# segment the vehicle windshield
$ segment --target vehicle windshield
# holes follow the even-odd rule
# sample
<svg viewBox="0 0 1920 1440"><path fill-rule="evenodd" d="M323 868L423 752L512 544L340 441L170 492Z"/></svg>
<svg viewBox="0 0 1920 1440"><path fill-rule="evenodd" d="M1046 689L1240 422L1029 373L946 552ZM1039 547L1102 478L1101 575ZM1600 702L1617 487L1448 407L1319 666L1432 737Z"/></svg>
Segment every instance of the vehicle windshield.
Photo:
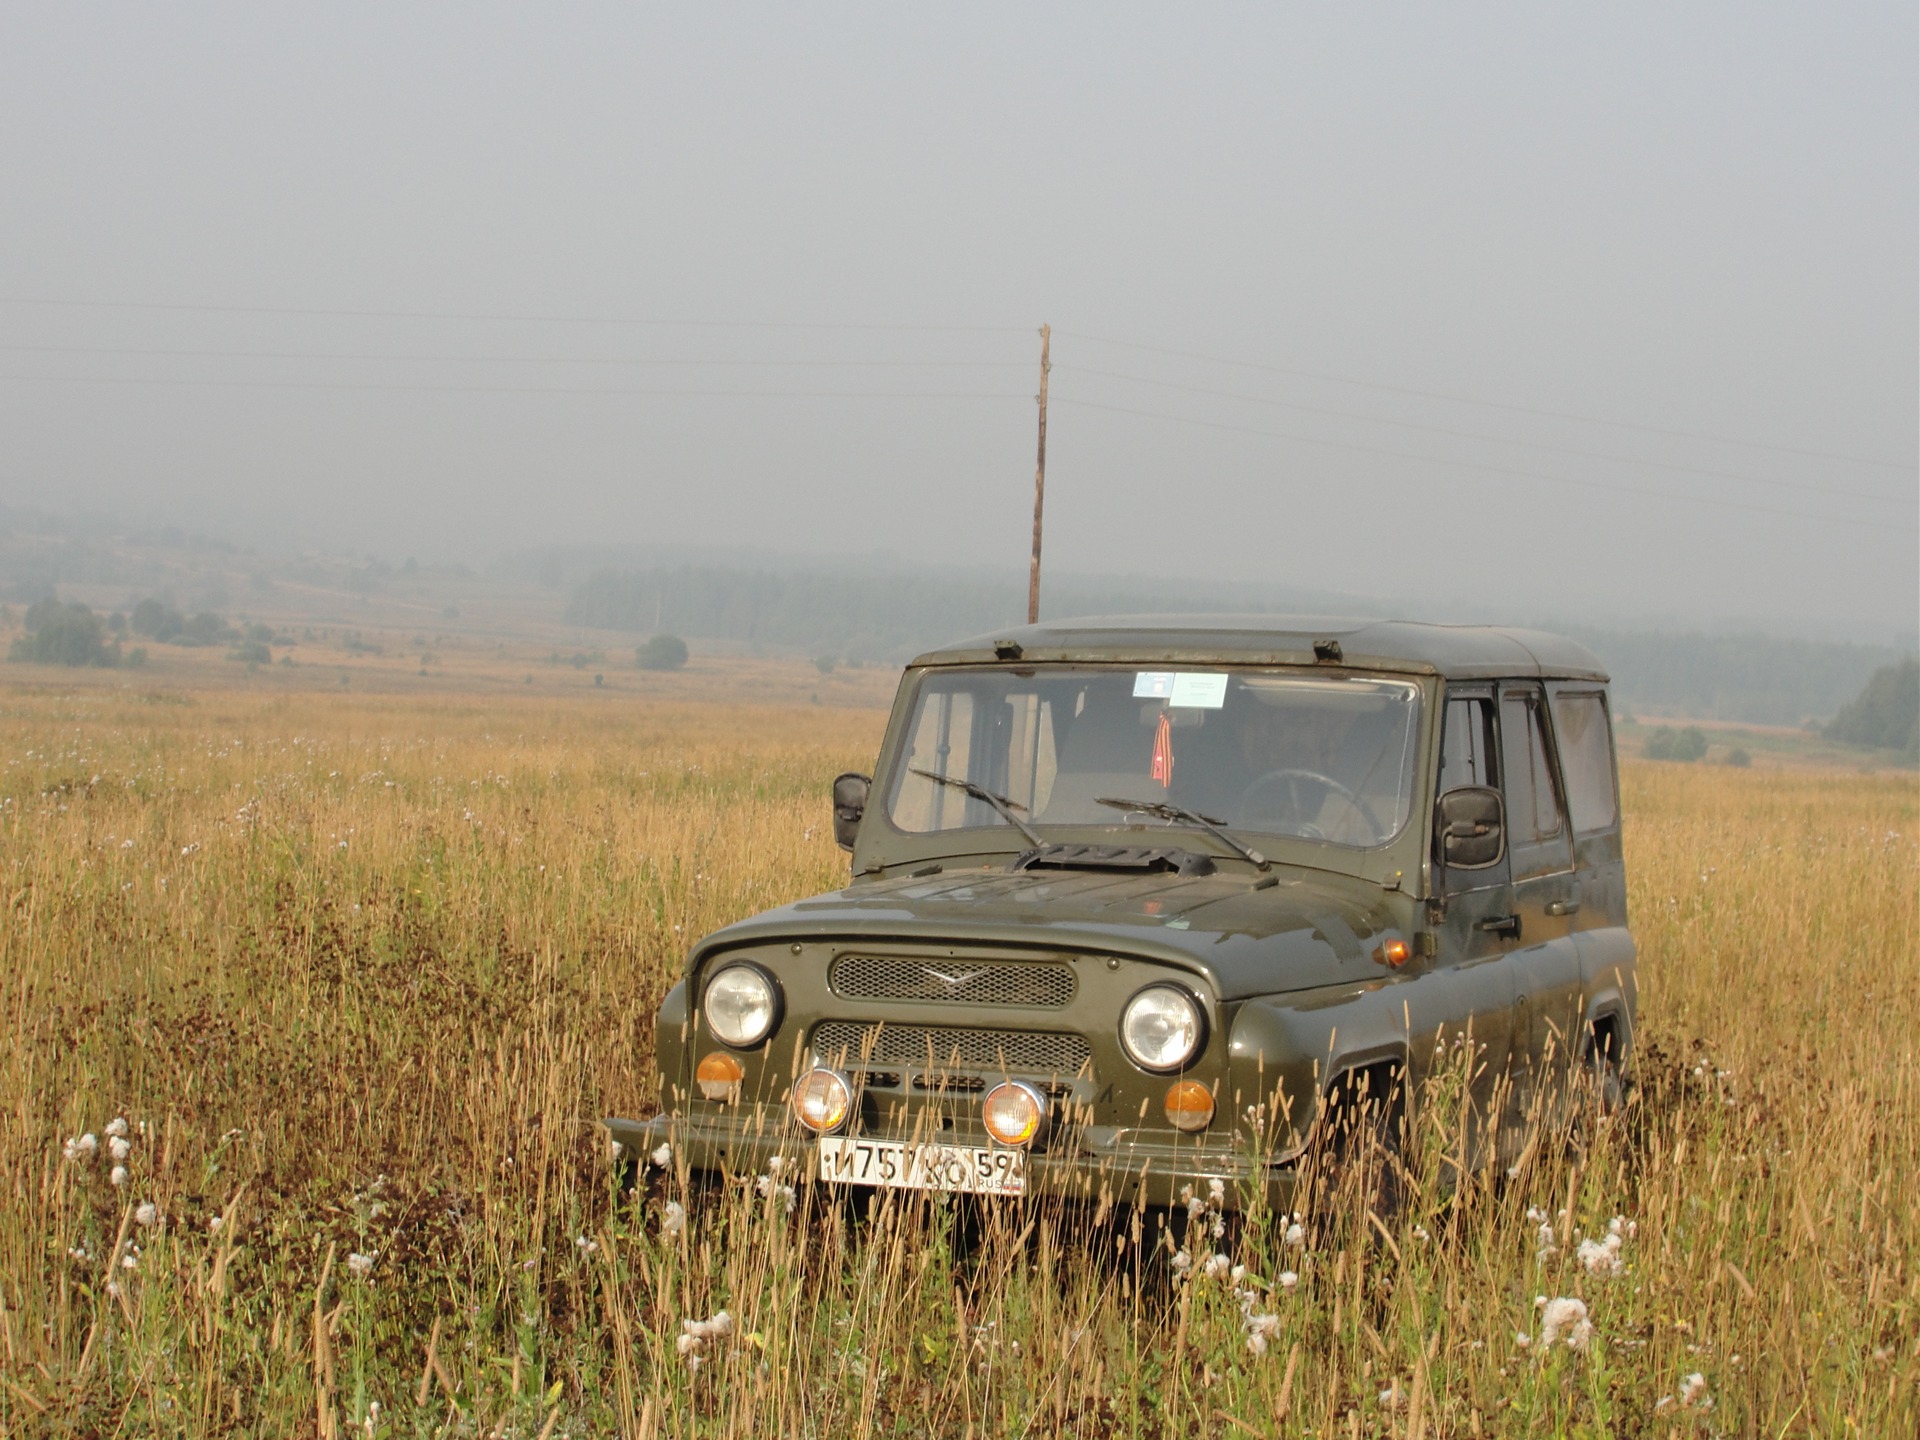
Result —
<svg viewBox="0 0 1920 1440"><path fill-rule="evenodd" d="M929 776L965 781L1010 802L1029 825L1120 826L1139 819L1099 802L1116 798L1184 807L1234 830L1302 838L1355 849L1382 845L1402 830L1411 808L1419 706L1417 686L1404 681L1251 668L1163 670L1051 666L927 672L916 691L904 748L883 788L889 819L901 830L917 833L1008 825L993 804Z"/></svg>

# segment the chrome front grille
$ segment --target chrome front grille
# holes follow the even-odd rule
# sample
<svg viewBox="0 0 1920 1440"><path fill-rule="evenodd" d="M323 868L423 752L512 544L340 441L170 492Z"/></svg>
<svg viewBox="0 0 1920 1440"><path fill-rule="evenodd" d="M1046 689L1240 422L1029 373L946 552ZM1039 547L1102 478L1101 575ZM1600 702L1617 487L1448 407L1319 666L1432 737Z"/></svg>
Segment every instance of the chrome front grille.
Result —
<svg viewBox="0 0 1920 1440"><path fill-rule="evenodd" d="M1027 963L960 959L938 960L862 955L842 955L832 965L828 980L835 993L850 999L916 1001L1031 1008L1063 1008L1071 1002L1076 992L1076 976L1071 966L1052 962Z"/></svg>
<svg viewBox="0 0 1920 1440"><path fill-rule="evenodd" d="M839 1066L891 1065L923 1067L933 1071L952 1069L1017 1072L1071 1078L1091 1063L1091 1049L1086 1039L1078 1034L833 1021L817 1025L812 1036L813 1051L821 1063Z"/></svg>

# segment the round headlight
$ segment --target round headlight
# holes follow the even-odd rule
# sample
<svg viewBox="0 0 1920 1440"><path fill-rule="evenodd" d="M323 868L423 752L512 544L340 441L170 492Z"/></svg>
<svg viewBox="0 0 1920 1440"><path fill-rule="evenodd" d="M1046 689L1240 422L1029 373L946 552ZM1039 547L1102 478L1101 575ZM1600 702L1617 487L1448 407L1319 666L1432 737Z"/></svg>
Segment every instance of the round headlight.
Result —
<svg viewBox="0 0 1920 1440"><path fill-rule="evenodd" d="M708 1026L719 1039L736 1048L748 1048L758 1044L772 1031L779 1019L779 995L773 980L753 965L737 963L721 969L709 982L705 992L704 1010Z"/></svg>
<svg viewBox="0 0 1920 1440"><path fill-rule="evenodd" d="M1180 1068L1198 1052L1204 1033L1204 1019L1199 1006L1187 992L1170 985L1155 985L1141 991L1128 1003L1121 1019L1120 1037L1127 1053L1141 1068L1153 1071L1168 1071Z"/></svg>

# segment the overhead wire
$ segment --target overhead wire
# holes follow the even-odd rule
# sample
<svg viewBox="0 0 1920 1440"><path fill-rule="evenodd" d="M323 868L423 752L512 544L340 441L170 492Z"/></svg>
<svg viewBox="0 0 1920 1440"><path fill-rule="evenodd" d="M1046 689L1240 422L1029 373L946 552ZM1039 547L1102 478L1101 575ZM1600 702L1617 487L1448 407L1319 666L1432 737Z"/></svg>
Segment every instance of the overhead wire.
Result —
<svg viewBox="0 0 1920 1440"><path fill-rule="evenodd" d="M1003 392L955 391L579 386L92 376L0 373L0 380L19 382L287 390L770 399L920 399L999 400L1028 398ZM926 333L1024 334L1026 327L850 322L675 320L599 315L389 310L0 297L0 304L202 313L381 319L516 322L731 330ZM5 344L0 352L408 363L479 363L754 369L1009 369L1019 362L951 360L781 360L367 353ZM1176 391L1614 463L1623 463L1836 497L1899 504L1901 497L1780 480L1650 458L1614 454L1256 395L1067 363L1053 369ZM1877 522L1450 458L1057 395L1056 403L1198 427L1517 478L1865 528L1886 528ZM1893 469L1911 469L1892 462L1557 411L1219 356L1125 339L1055 330L1057 336L1195 361L1579 423Z"/></svg>
<svg viewBox="0 0 1920 1440"><path fill-rule="evenodd" d="M702 329L1010 334L1029 334L1029 327L979 325L828 321L748 321L572 314L389 310L346 308L302 307L0 296L0 304L72 308L223 314L299 316L303 317L560 324Z"/></svg>
<svg viewBox="0 0 1920 1440"><path fill-rule="evenodd" d="M478 363L707 368L1025 368L1024 363L1004 360L825 360L811 359L789 360L622 357L594 356L588 357L483 354L351 353L316 351L277 351L165 347L73 346L0 343L0 352L31 354L111 355L142 357L301 360L414 363Z"/></svg>
<svg viewBox="0 0 1920 1440"><path fill-rule="evenodd" d="M1467 460L1455 460L1385 447L1331 440L1292 432L1277 431L1134 408L1055 394L1052 403L1171 422L1220 431L1252 435L1315 446L1447 466L1488 474L1687 502L1712 508L1735 509L1808 521L1832 523L1884 531L1890 529L1920 531L1920 527L1908 527L1829 514L1801 511L1670 491L1661 491Z"/></svg>
<svg viewBox="0 0 1920 1440"><path fill-rule="evenodd" d="M1916 469L1914 464L1668 427L1660 427L1600 416L1521 405L1454 393L1404 386L1334 374L1213 355L1143 342L1057 329L1055 335L1190 360L1447 402L1475 405L1515 413L1578 423L1595 424L1663 436L1774 451L1809 458L1824 459L1910 472Z"/></svg>
<svg viewBox="0 0 1920 1440"><path fill-rule="evenodd" d="M618 387L426 384L385 382L285 381L187 377L140 377L88 376L0 373L0 381L205 388L344 391L388 391L402 393L447 393L716 398L925 399L1021 399L1027 397L1003 392L869 391L825 390L773 390Z"/></svg>
<svg viewBox="0 0 1920 1440"><path fill-rule="evenodd" d="M1269 407L1382 424L1456 438L1476 440L1575 457L1623 463L1817 494L1907 505L1920 505L1920 494L1899 495L1837 488L1643 457L1611 453L1466 430L1336 408L1206 387L1072 364L1054 364L1053 371L1114 379L1192 394L1222 398Z"/></svg>

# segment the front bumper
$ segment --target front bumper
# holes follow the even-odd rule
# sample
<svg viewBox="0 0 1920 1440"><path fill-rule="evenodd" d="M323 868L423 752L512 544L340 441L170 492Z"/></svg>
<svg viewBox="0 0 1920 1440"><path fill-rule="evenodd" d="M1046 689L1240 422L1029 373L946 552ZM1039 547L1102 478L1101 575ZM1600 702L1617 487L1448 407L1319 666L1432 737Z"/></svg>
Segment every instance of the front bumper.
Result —
<svg viewBox="0 0 1920 1440"><path fill-rule="evenodd" d="M1152 1132L1097 1129L1028 1153L1027 1196L1081 1201L1097 1205L1173 1206L1209 1196L1212 1182L1221 1182L1223 1210L1245 1210L1258 1198L1273 1212L1291 1211L1299 1182L1298 1166L1290 1161L1268 1162L1242 1151L1183 1138L1171 1140ZM670 1165L725 1178L750 1179L778 1170L788 1176L819 1177L817 1137L794 1121L784 1107L747 1107L726 1116L661 1115L646 1121L612 1118L603 1121L613 1139L645 1166L663 1144L670 1148ZM943 1135L938 1138L949 1144L986 1145L982 1137ZM897 1140L908 1137L859 1132L861 1138Z"/></svg>

